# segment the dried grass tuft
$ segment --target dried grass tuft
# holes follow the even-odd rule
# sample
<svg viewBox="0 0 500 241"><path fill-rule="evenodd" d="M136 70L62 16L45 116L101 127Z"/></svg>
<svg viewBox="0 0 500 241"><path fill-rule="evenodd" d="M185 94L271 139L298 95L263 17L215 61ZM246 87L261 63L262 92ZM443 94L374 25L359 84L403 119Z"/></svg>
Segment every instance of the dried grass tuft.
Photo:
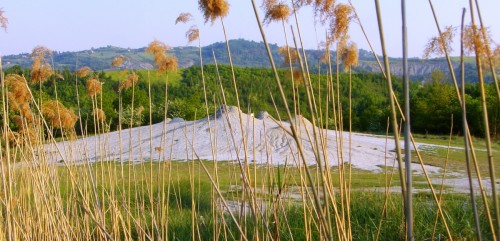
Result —
<svg viewBox="0 0 500 241"><path fill-rule="evenodd" d="M6 31L7 31L8 19L5 17L3 8L0 8L0 27L4 29Z"/></svg>
<svg viewBox="0 0 500 241"><path fill-rule="evenodd" d="M451 45L453 41L454 35L455 37L456 28L455 28L451 26L449 26L445 27L444 33L443 31L440 37L434 37L430 39L426 46L424 51L423 58L428 58L432 55L444 55L446 49L449 53L453 50Z"/></svg>
<svg viewBox="0 0 500 241"><path fill-rule="evenodd" d="M45 118L52 127L58 129L69 129L73 128L78 119L75 113L71 110L67 108L61 103L58 101L52 100L45 103L42 107L42 113Z"/></svg>
<svg viewBox="0 0 500 241"><path fill-rule="evenodd" d="M293 73L294 82L296 86L300 86L301 85L305 82L303 76L303 74L301 70L294 70Z"/></svg>
<svg viewBox="0 0 500 241"><path fill-rule="evenodd" d="M11 108L17 109L16 106L28 103L29 102L31 98L28 87L26 83L26 79L22 76L15 74L10 74L5 77L5 83L8 90L8 96L10 103Z"/></svg>
<svg viewBox="0 0 500 241"><path fill-rule="evenodd" d="M88 80L87 80L86 84L86 88L89 95L90 96L92 97L102 92L102 83L96 78L92 78Z"/></svg>
<svg viewBox="0 0 500 241"><path fill-rule="evenodd" d="M88 67L86 66L84 67L83 67L79 69L75 72L75 75L79 78L83 78L87 76L91 71L92 70Z"/></svg>
<svg viewBox="0 0 500 241"><path fill-rule="evenodd" d="M121 55L120 56L116 56L113 60L111 64L112 67L121 67L121 66L123 63L125 59L125 57Z"/></svg>
<svg viewBox="0 0 500 241"><path fill-rule="evenodd" d="M334 0L316 0L315 3L314 10L315 8L315 15L320 17L319 18L320 20L323 24L327 22L327 21L335 16L335 5L336 1Z"/></svg>
<svg viewBox="0 0 500 241"><path fill-rule="evenodd" d="M313 4L315 2L321 1L319 0L298 0L294 2L296 9L303 7L303 6L307 6Z"/></svg>
<svg viewBox="0 0 500 241"><path fill-rule="evenodd" d="M100 122L104 122L106 120L106 116L104 111L103 110L99 108L95 108L92 113L96 118L96 120Z"/></svg>
<svg viewBox="0 0 500 241"><path fill-rule="evenodd" d="M291 12L290 7L286 4L281 2L273 5L269 6L266 5L266 12L264 20L265 23L269 23L273 21L284 21L289 17ZM271 1L274 2L276 1Z"/></svg>
<svg viewBox="0 0 500 241"><path fill-rule="evenodd" d="M37 46L32 50L31 57L35 58L39 58L45 60L45 57L52 54L52 51L48 48L44 46Z"/></svg>
<svg viewBox="0 0 500 241"><path fill-rule="evenodd" d="M52 74L52 68L47 64L42 64L40 59L36 58L34 61L31 72L31 83L37 83L42 82L48 79Z"/></svg>
<svg viewBox="0 0 500 241"><path fill-rule="evenodd" d="M357 66L358 64L358 49L356 44L355 43L351 43L345 48L343 48L343 50L341 54L341 59L344 65L344 69L347 70L348 70L354 66Z"/></svg>
<svg viewBox="0 0 500 241"><path fill-rule="evenodd" d="M500 45L496 45L495 49L493 51L493 60L494 66L498 68L499 66L500 68Z"/></svg>
<svg viewBox="0 0 500 241"><path fill-rule="evenodd" d="M332 40L333 41L337 41L343 38L347 35L349 27L349 25L352 19L352 14L353 10L351 6L346 4L339 4L335 7L333 17L331 18L330 29L330 33Z"/></svg>
<svg viewBox="0 0 500 241"><path fill-rule="evenodd" d="M474 53L479 54L480 57L483 58L487 55L487 51L486 49L490 46L487 46L486 42L483 37L482 33L482 29L472 25L469 25L465 27L464 34L464 45L465 51L469 54ZM491 35L491 34L488 28L485 29L489 44L490 43L492 42Z"/></svg>
<svg viewBox="0 0 500 241"><path fill-rule="evenodd" d="M199 30L197 26L195 25L194 25L190 27L190 28L186 33L186 38L187 38L189 43L190 43L199 39Z"/></svg>
<svg viewBox="0 0 500 241"><path fill-rule="evenodd" d="M182 23L186 23L192 20L193 18L193 17L190 13L184 12L186 13L181 13L177 18L175 22L175 24Z"/></svg>
<svg viewBox="0 0 500 241"><path fill-rule="evenodd" d="M199 0L198 3L199 4L199 8L202 12L204 16L205 20L205 22L211 21L213 23L216 19L220 17L221 18L227 16L227 15L229 11L229 5L227 1L225 0Z"/></svg>
<svg viewBox="0 0 500 241"><path fill-rule="evenodd" d="M52 67L48 64L46 60L46 56L52 54L51 50L43 46L38 46L33 49L31 56L34 58L32 66L31 75L31 83L40 83L48 79L53 73Z"/></svg>
<svg viewBox="0 0 500 241"><path fill-rule="evenodd" d="M288 46L282 46L284 47L280 47L279 50L280 55L282 55L284 59L283 63L284 65L288 65L290 62L290 60L292 64L294 63L298 63L299 61L299 57L295 49Z"/></svg>
<svg viewBox="0 0 500 241"><path fill-rule="evenodd" d="M125 80L121 82L118 88L119 91L128 89L133 86L137 84L138 82L138 75L134 72L133 72L129 74Z"/></svg>
<svg viewBox="0 0 500 241"><path fill-rule="evenodd" d="M321 63L325 64L329 62L329 60L331 57L331 45L326 42L320 42L320 48L324 48L323 52L322 52L320 57Z"/></svg>
<svg viewBox="0 0 500 241"><path fill-rule="evenodd" d="M37 129L35 123L31 123L26 120L23 116L18 115L14 115L10 117L11 121L17 126L17 132L8 132L12 135L9 137L9 141L11 141L15 144L20 145L36 145L38 142L37 134L38 136Z"/></svg>
<svg viewBox="0 0 500 241"><path fill-rule="evenodd" d="M170 47L162 42L155 40L149 44L147 50L146 48L146 52L151 53L154 55L154 61L157 68L158 73L163 73L169 71L176 71L177 69L177 59L173 56L166 54L166 51L170 49Z"/></svg>
<svg viewBox="0 0 500 241"><path fill-rule="evenodd" d="M26 104L22 104L19 109L19 113L25 118L27 123L33 123L34 121L34 115L30 108L28 103L24 103Z"/></svg>

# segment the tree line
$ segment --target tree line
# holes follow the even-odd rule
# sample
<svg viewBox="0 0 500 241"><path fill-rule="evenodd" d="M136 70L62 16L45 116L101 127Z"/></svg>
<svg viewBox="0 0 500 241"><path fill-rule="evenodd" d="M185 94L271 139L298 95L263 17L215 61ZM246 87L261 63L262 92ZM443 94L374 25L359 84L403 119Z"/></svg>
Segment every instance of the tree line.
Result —
<svg viewBox="0 0 500 241"><path fill-rule="evenodd" d="M75 73L67 69L61 71L42 84L30 83L34 99L52 100L56 98L68 108L81 116L75 124L76 134L93 133L94 129L92 97L87 94L86 84L89 78L97 78L102 84L102 93L96 100L98 106L105 114L107 131L118 130L119 124L123 128L149 124L150 115L153 123L162 122L165 117L172 118L178 117L187 120L192 120L206 117L206 105L212 114L220 104L236 105L236 96L232 81L231 68L227 66L206 65L203 70L206 84L206 101L201 78L201 69L198 65L179 70L180 79L174 81L169 78L168 73L157 77L156 72L123 70L112 72L95 72L79 79ZM454 87L447 82L442 73L436 72L427 82L412 82L410 86L411 104L412 131L416 133L429 134L449 134L452 124L454 133L461 134L461 110ZM374 73L353 73L351 77L352 91L352 131L375 133L385 133L390 112L384 76ZM253 112L266 111L276 118L284 117L286 109L278 95L278 90L271 69L251 67L243 68L235 67L234 71L242 110L247 113ZM324 74L311 74L311 82L316 99L316 105L323 110L329 109L328 117L326 111L322 111L322 127L333 128L333 107L331 102L326 107L327 88L332 88L342 104L336 108L341 110L344 130L348 130L349 120L349 75L342 73L337 80L335 74L332 81L333 87L328 85L329 77ZM290 109L298 114L310 119L305 83L297 76L292 80L293 74L286 70L279 70L280 77ZM465 85L466 93L467 115L472 135L484 136L480 91L477 83L469 83ZM500 109L493 84L486 85L491 136L498 138L500 127ZM120 83L133 71L138 77L137 85L133 88L120 89ZM23 75L29 77L30 70L16 66L6 70L6 75L13 74ZM402 104L402 81L394 75L394 91ZM16 130L15 124L11 124L11 129ZM149 91L151 95L151 109L149 101ZM152 75L155 80L148 84ZM130 116L134 116L133 122L129 121Z"/></svg>

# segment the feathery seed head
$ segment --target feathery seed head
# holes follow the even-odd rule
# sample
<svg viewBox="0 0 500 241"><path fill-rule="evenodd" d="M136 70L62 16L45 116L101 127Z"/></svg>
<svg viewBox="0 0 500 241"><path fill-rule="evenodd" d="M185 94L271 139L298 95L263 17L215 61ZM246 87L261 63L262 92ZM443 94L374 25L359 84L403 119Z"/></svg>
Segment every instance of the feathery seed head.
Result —
<svg viewBox="0 0 500 241"><path fill-rule="evenodd" d="M299 86L304 83L304 81L303 74L301 70L294 70L293 73L294 81L296 86Z"/></svg>
<svg viewBox="0 0 500 241"><path fill-rule="evenodd" d="M82 78L87 76L90 73L91 69L89 67L85 66L86 67L83 67L77 70L75 73L78 78Z"/></svg>
<svg viewBox="0 0 500 241"><path fill-rule="evenodd" d="M28 87L26 83L26 79L22 76L15 74L10 74L5 77L5 83L8 90L7 94L10 102L10 109L17 110L21 109L21 106L28 103L31 99Z"/></svg>
<svg viewBox="0 0 500 241"><path fill-rule="evenodd" d="M32 66L31 75L31 82L34 83L40 83L45 80L53 74L53 71L51 67L47 62L46 60L46 56L52 54L51 50L43 46L38 46L33 49L31 55L34 59Z"/></svg>
<svg viewBox="0 0 500 241"><path fill-rule="evenodd" d="M20 106L19 113L25 118L27 123L33 123L34 119L34 115L30 108L28 103L25 103Z"/></svg>
<svg viewBox="0 0 500 241"><path fill-rule="evenodd" d="M284 46L279 48L279 53L283 56L284 60L283 64L289 64L291 61L292 65L294 63L298 63L299 61L299 57L296 50L295 49L288 46Z"/></svg>
<svg viewBox="0 0 500 241"><path fill-rule="evenodd" d="M31 57L36 58L40 58L44 60L47 55L51 55L52 53L52 51L46 47L44 46L37 46L32 50Z"/></svg>
<svg viewBox="0 0 500 241"><path fill-rule="evenodd" d="M352 18L352 7L349 5L339 3L341 4L337 4L333 12L333 16L332 20L330 24L330 30L332 38L336 41L342 38L347 34L349 27L350 22Z"/></svg>
<svg viewBox="0 0 500 241"><path fill-rule="evenodd" d="M290 10L289 6L284 3L277 3L267 8L266 9L266 14L264 20L265 23L269 23L273 21L278 21L282 20L282 21L286 20L289 16L290 14Z"/></svg>
<svg viewBox="0 0 500 241"><path fill-rule="evenodd" d="M146 52L151 53L155 55L159 53L162 53L172 48L161 41L155 40L149 44L146 50Z"/></svg>
<svg viewBox="0 0 500 241"><path fill-rule="evenodd" d="M113 60L111 66L114 67L120 67L123 63L125 59L125 57L121 55L120 56L116 56Z"/></svg>
<svg viewBox="0 0 500 241"><path fill-rule="evenodd" d="M94 109L92 114L95 116L97 121L102 122L106 120L106 116L105 113L102 109L98 108L97 108L95 109Z"/></svg>
<svg viewBox="0 0 500 241"><path fill-rule="evenodd" d="M32 66L31 75L31 82L32 84L42 82L48 79L53 73L52 69L50 65L46 63L43 63L42 59L38 58L35 58Z"/></svg>
<svg viewBox="0 0 500 241"><path fill-rule="evenodd" d="M227 1L225 0L198 0L199 8L202 12L207 23L209 20L213 23L216 19L220 17L221 18L227 16L227 15L229 11L229 5Z"/></svg>
<svg viewBox="0 0 500 241"><path fill-rule="evenodd" d="M176 24L180 22L182 23L186 23L192 20L193 16L189 13L185 12L186 13L181 13L177 18L175 22L175 24Z"/></svg>
<svg viewBox="0 0 500 241"><path fill-rule="evenodd" d="M126 80L121 82L118 88L119 92L120 91L124 89L128 89L133 86L137 84L138 80L138 76L134 71L127 76Z"/></svg>
<svg viewBox="0 0 500 241"><path fill-rule="evenodd" d="M262 9L263 7L265 12L266 10L266 12L270 9L275 5L277 4L277 0L264 0L262 3Z"/></svg>
<svg viewBox="0 0 500 241"><path fill-rule="evenodd" d="M186 33L186 38L187 38L189 43L190 43L199 39L199 30L197 26L195 25L194 25L190 27L190 28Z"/></svg>
<svg viewBox="0 0 500 241"><path fill-rule="evenodd" d="M151 53L154 55L154 61L157 68L158 73L163 73L167 71L176 71L177 69L177 59L174 57L170 55L166 54L165 50L166 51L170 49L170 47L169 46L159 41L155 40L149 44L147 50L146 48L146 52Z"/></svg>
<svg viewBox="0 0 500 241"><path fill-rule="evenodd" d="M42 113L45 118L48 122L53 128L62 129L68 129L73 128L75 124L78 119L75 113L71 110L67 108L61 103L58 101L52 100L45 103L42 107Z"/></svg>
<svg viewBox="0 0 500 241"><path fill-rule="evenodd" d="M87 80L86 84L86 88L89 96L93 97L94 96L102 92L102 84L99 80L95 78L90 78L92 79Z"/></svg>
<svg viewBox="0 0 500 241"><path fill-rule="evenodd" d="M321 0L298 0L296 1L294 2L296 3L293 3L297 9L303 7L301 6L305 6L313 4L313 2L317 2Z"/></svg>
<svg viewBox="0 0 500 241"><path fill-rule="evenodd" d="M5 17L3 8L0 8L0 27L4 29L6 31L7 31L8 19Z"/></svg>
<svg viewBox="0 0 500 241"><path fill-rule="evenodd" d="M353 67L358 65L358 51L357 46L355 43L351 43L345 48L344 48L342 53L341 54L341 59L344 64L344 69L347 70Z"/></svg>
<svg viewBox="0 0 500 241"><path fill-rule="evenodd" d="M451 52L452 50L451 43L452 45L454 35L455 35L456 28L455 28L451 26L449 26L445 27L444 33L443 31L440 37L432 37L427 44L424 51L423 58L429 58L432 54L439 55L444 55L446 51Z"/></svg>
<svg viewBox="0 0 500 241"><path fill-rule="evenodd" d="M499 66L500 68L500 45L496 45L495 49L493 51L493 60L494 66L498 68Z"/></svg>
<svg viewBox="0 0 500 241"><path fill-rule="evenodd" d="M469 25L465 27L464 34L464 46L466 53L473 53L477 54L481 58L486 60L488 53L490 46L487 45L492 42L491 34L488 28L484 29L473 25ZM486 33L486 40L482 32L484 30Z"/></svg>
<svg viewBox="0 0 500 241"><path fill-rule="evenodd" d="M322 24L323 24L333 17L335 13L335 0L316 0L315 3L314 10L315 8L315 15L319 17Z"/></svg>

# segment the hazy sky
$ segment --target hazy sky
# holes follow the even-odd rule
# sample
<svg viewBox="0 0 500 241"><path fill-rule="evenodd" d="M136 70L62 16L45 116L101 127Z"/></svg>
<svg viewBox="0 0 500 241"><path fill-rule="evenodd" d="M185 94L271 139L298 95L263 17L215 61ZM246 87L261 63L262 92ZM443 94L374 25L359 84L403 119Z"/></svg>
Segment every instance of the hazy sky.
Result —
<svg viewBox="0 0 500 241"><path fill-rule="evenodd" d="M71 51L102 47L109 45L134 48L143 47L153 40L160 40L171 46L187 46L185 32L192 25L196 24L200 29L202 46L224 40L220 22L205 23L195 0L123 0L119 1L107 0L53 0L49 1L37 0L5 0L0 4L9 20L7 32L0 32L0 53L4 55L30 52L35 46L42 45L56 51ZM409 42L409 56L420 57L427 42L432 36L436 36L437 32L430 8L427 0L407 0ZM230 12L225 21L229 39L240 38L258 41L262 40L258 28L250 0L230 0ZM390 56L401 56L401 1L393 0L380 0L388 52ZM306 48L316 48L325 35L325 27L315 23L315 19L311 8L302 8L299 13L300 26ZM360 16L376 52L380 54L380 47L376 15L373 0L352 0ZM461 8L468 6L468 0L433 0L442 27L447 25L460 26ZM480 0L483 19L493 35L493 39L500 43L500 0ZM269 42L283 45L285 41L281 24L273 23L265 27ZM357 24L353 23L349 33L352 39L361 48L369 50L368 45ZM187 24L173 24L180 12L189 12L194 15L195 21ZM294 21L289 20L286 28L288 32ZM468 11L466 23L470 22L470 15ZM262 0L255 0L260 7ZM346 0L336 0L345 4ZM263 14L260 8L261 19Z"/></svg>

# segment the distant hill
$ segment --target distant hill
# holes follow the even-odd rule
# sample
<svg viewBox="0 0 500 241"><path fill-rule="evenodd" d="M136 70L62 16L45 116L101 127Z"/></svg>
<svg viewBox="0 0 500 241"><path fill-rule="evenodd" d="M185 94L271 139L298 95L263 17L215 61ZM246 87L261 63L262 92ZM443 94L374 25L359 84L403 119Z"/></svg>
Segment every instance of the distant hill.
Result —
<svg viewBox="0 0 500 241"><path fill-rule="evenodd" d="M145 48L133 49L108 46L107 47L95 48L88 50L73 52L54 52L53 57L54 64L56 69L62 69L67 68L71 70L84 66L88 66L95 71L104 71L111 70L111 63L114 57L121 55L125 56L127 60L124 64L123 68L130 69L153 69L153 60L151 55L145 53ZM263 42L248 41L241 39L229 41L231 50L233 63L237 66L244 67L270 67L269 61ZM444 58L440 58L425 60L417 58L413 58L409 60L409 73L412 79L426 81L434 70L438 69L448 74L448 66ZM204 64L214 64L213 52L219 64L229 64L225 42L218 42L202 48L202 52ZM178 58L179 67L184 68L194 65L199 65L199 51L197 47L188 46L184 47L176 47L169 51ZM359 51L359 65L353 70L357 72L381 72L372 52L361 49ZM32 65L32 58L27 54L20 54L16 55L3 56L4 68L9 68L15 65L19 65L26 68ZM312 71L316 71L321 54L321 51L315 50L306 50L309 65ZM402 63L400 58L390 58L391 64L391 73L395 75L402 75ZM271 43L270 48L277 65L282 66L283 59L278 52L279 46ZM466 67L468 70L468 81L475 81L475 63L469 62ZM458 68L459 64L457 60L453 64L454 68ZM320 66L324 71L327 66ZM332 56L335 56L335 52L332 52Z"/></svg>

